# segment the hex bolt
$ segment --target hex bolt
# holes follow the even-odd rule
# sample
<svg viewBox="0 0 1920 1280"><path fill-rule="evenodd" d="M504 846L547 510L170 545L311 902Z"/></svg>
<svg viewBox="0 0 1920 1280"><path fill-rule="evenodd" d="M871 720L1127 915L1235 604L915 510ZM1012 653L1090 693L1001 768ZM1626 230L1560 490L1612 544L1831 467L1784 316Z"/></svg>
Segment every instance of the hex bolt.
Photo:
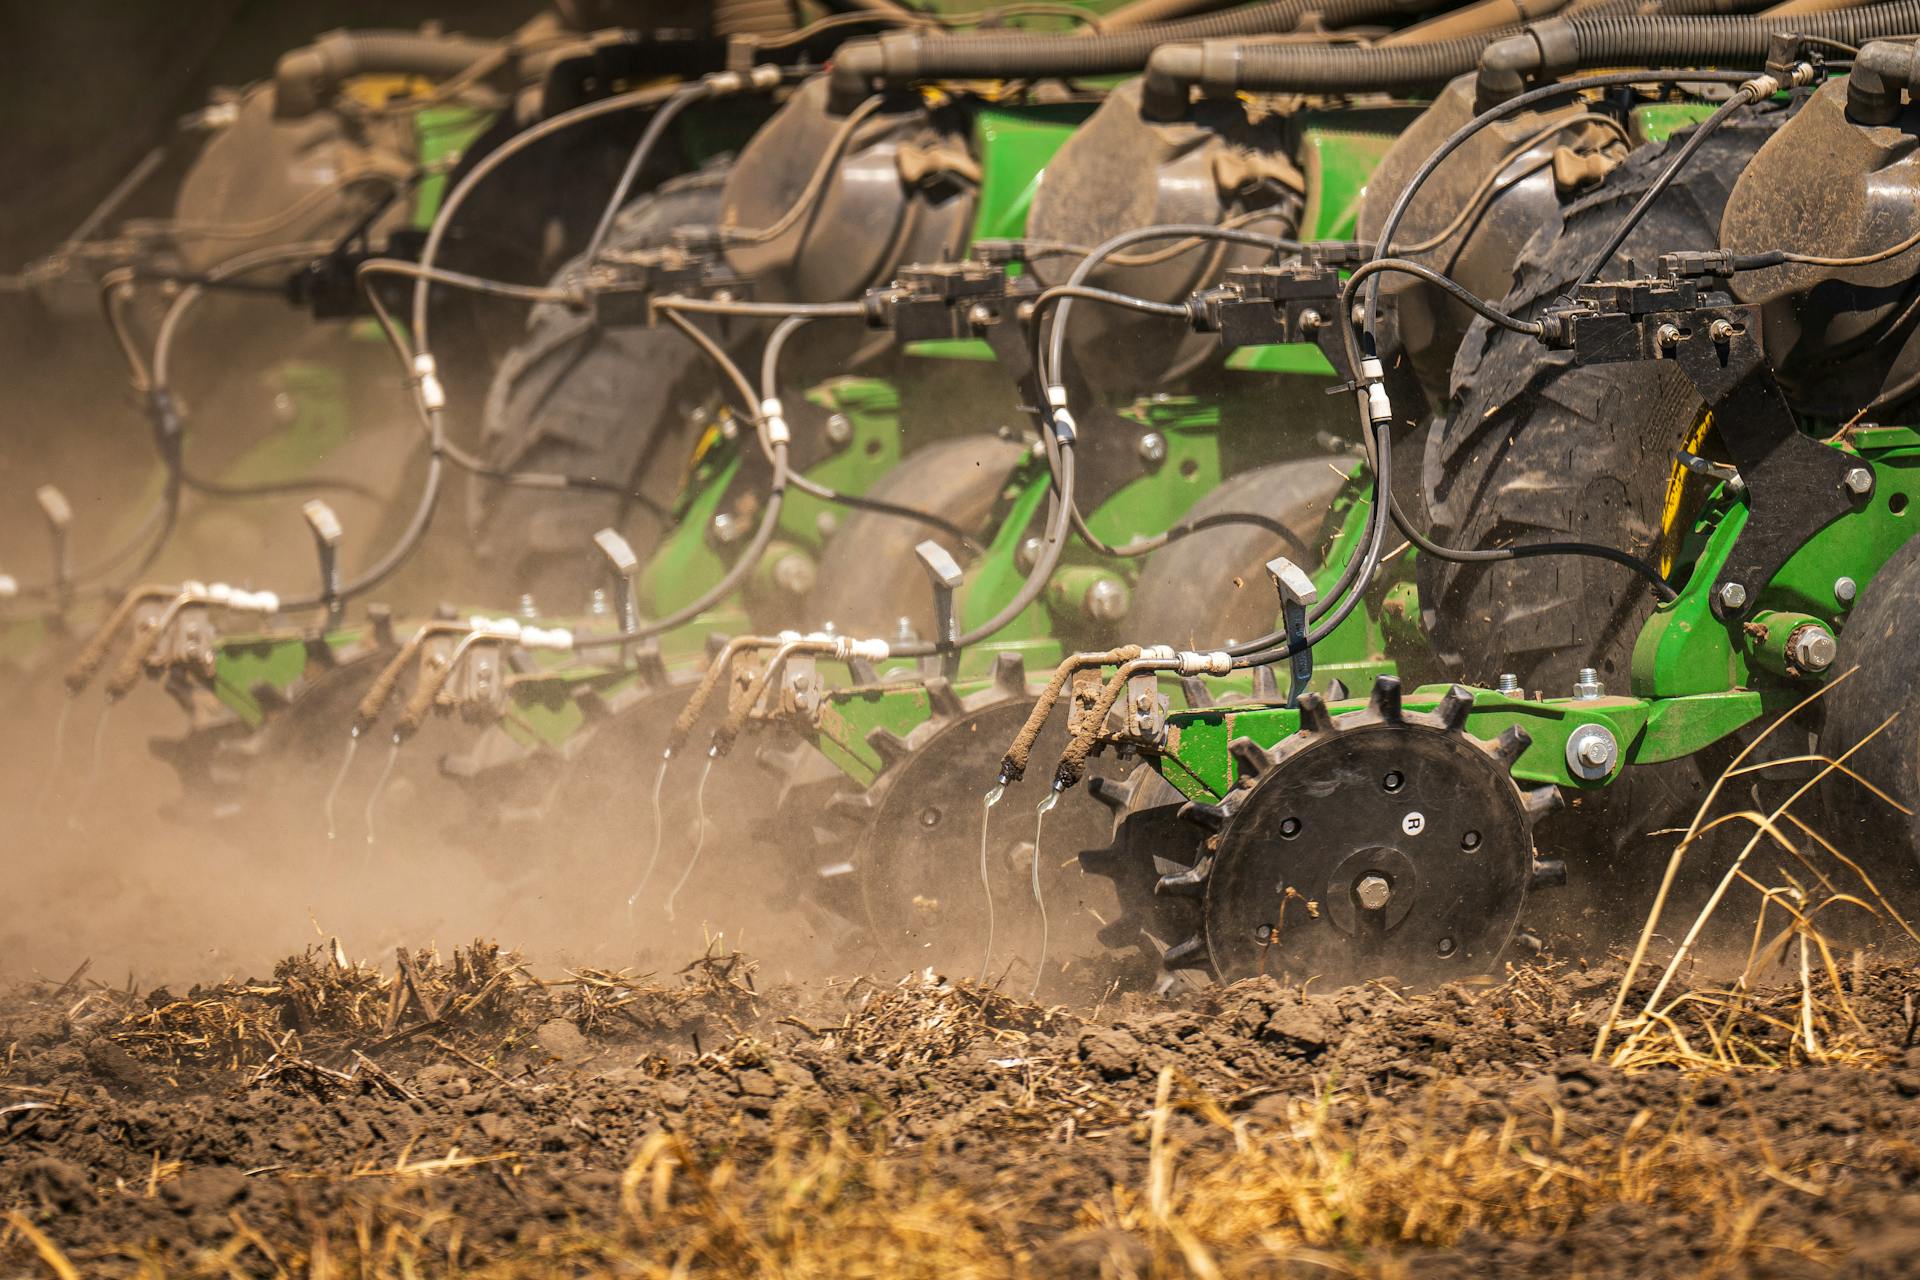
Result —
<svg viewBox="0 0 1920 1280"><path fill-rule="evenodd" d="M1748 597L1746 589L1740 582L1728 582L1721 586L1717 594L1718 600L1726 610L1741 610L1747 602Z"/></svg>
<svg viewBox="0 0 1920 1280"><path fill-rule="evenodd" d="M1164 461L1167 455L1167 442L1160 432L1150 431L1140 436L1136 446L1140 459L1150 465L1157 465Z"/></svg>
<svg viewBox="0 0 1920 1280"><path fill-rule="evenodd" d="M521 618L527 620L538 619L539 613L535 599L530 593L524 593L519 597L518 606L518 613Z"/></svg>
<svg viewBox="0 0 1920 1280"><path fill-rule="evenodd" d="M1725 319L1715 319L1709 326L1709 336L1716 343L1724 344L1729 342L1736 336L1739 331L1731 322Z"/></svg>
<svg viewBox="0 0 1920 1280"><path fill-rule="evenodd" d="M1610 729L1600 723L1586 723L1576 727L1566 741L1565 758L1569 769L1576 777L1590 781L1602 780L1611 772L1618 760L1618 745Z"/></svg>
<svg viewBox="0 0 1920 1280"><path fill-rule="evenodd" d="M1576 700L1596 700L1604 696L1605 690L1595 668L1585 667L1579 669L1573 695Z"/></svg>
<svg viewBox="0 0 1920 1280"><path fill-rule="evenodd" d="M1301 330L1310 332L1325 327L1327 322L1319 311L1312 309L1305 309L1299 314L1298 323Z"/></svg>
<svg viewBox="0 0 1920 1280"><path fill-rule="evenodd" d="M814 565L809 557L799 552L792 552L780 557L771 568L771 580L783 592L792 596L804 596L814 588L817 576Z"/></svg>
<svg viewBox="0 0 1920 1280"><path fill-rule="evenodd" d="M1355 885L1355 895L1361 908L1371 912L1382 910L1391 898L1391 886L1385 878L1377 874L1369 873L1358 880Z"/></svg>
<svg viewBox="0 0 1920 1280"><path fill-rule="evenodd" d="M1857 585L1851 577L1843 576L1835 580L1833 590L1836 600L1843 605L1851 604L1857 596Z"/></svg>
<svg viewBox="0 0 1920 1280"><path fill-rule="evenodd" d="M1846 489L1855 496L1866 496L1873 487L1873 475L1866 467L1851 467L1844 473L1843 482Z"/></svg>
<svg viewBox="0 0 1920 1280"><path fill-rule="evenodd" d="M1023 574L1031 571L1039 556L1044 544L1039 537L1029 537L1021 542L1016 549L1015 554L1016 568Z"/></svg>
<svg viewBox="0 0 1920 1280"><path fill-rule="evenodd" d="M1087 589L1082 606L1091 620L1108 623L1116 622L1123 618L1130 608L1130 593L1124 584L1114 579L1101 577Z"/></svg>
<svg viewBox="0 0 1920 1280"><path fill-rule="evenodd" d="M1796 628L1788 638L1787 653L1792 663L1801 670L1810 673L1823 672L1831 666L1837 655L1837 641L1825 627L1809 623Z"/></svg>
<svg viewBox="0 0 1920 1280"><path fill-rule="evenodd" d="M1520 694L1520 688L1516 673L1503 673L1498 676L1497 691L1502 694L1511 696Z"/></svg>
<svg viewBox="0 0 1920 1280"><path fill-rule="evenodd" d="M836 413L829 416L825 424L825 431L828 441L837 446L843 446L851 440L854 434L852 421L844 414Z"/></svg>
<svg viewBox="0 0 1920 1280"><path fill-rule="evenodd" d="M1670 323L1664 323L1657 328L1654 339L1661 350L1670 350L1678 346L1682 337L1681 332L1677 325Z"/></svg>
<svg viewBox="0 0 1920 1280"><path fill-rule="evenodd" d="M729 544L737 540L745 532L743 523L730 513L722 512L713 516L709 526L714 540L723 545Z"/></svg>

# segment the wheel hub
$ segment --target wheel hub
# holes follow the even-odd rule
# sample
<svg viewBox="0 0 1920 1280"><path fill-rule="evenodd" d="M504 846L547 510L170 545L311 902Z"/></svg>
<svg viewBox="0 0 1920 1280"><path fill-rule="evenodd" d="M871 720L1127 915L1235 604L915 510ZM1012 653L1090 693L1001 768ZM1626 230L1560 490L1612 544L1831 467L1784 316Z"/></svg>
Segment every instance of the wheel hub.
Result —
<svg viewBox="0 0 1920 1280"><path fill-rule="evenodd" d="M1196 884L1202 900L1201 936L1170 954L1176 962L1209 964L1224 978L1262 972L1348 981L1391 975L1412 982L1441 981L1490 969L1512 936L1534 871L1532 825L1559 802L1553 787L1523 793L1509 773L1529 739L1516 727L1493 743L1474 738L1462 728L1472 695L1456 687L1433 714L1402 713L1398 681L1382 678L1367 709L1333 719L1317 697L1302 699L1302 731L1267 752L1242 739L1234 745L1243 780L1218 806L1187 805L1185 816L1219 832L1213 848L1191 872L1162 880L1163 893Z"/></svg>

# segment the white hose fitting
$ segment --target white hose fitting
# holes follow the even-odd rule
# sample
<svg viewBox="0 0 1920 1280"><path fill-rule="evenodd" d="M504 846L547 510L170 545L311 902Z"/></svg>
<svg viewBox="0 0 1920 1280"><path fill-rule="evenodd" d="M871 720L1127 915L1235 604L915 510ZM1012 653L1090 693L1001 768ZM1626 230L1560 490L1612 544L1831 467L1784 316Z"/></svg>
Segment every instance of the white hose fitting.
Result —
<svg viewBox="0 0 1920 1280"><path fill-rule="evenodd" d="M468 628L472 634L509 640L520 640L524 628L516 618L490 618L479 615L474 615L468 619Z"/></svg>
<svg viewBox="0 0 1920 1280"><path fill-rule="evenodd" d="M1227 675L1232 669L1232 656L1224 651L1205 652L1185 651L1178 654L1178 672L1182 675Z"/></svg>
<svg viewBox="0 0 1920 1280"><path fill-rule="evenodd" d="M572 651L574 638L572 632L564 628L544 628L521 625L518 642L522 648L561 652Z"/></svg>
<svg viewBox="0 0 1920 1280"><path fill-rule="evenodd" d="M1366 392L1369 419L1376 427L1390 423L1394 417L1390 399L1383 384L1384 368L1376 355L1363 358L1361 369L1361 380Z"/></svg>
<svg viewBox="0 0 1920 1280"><path fill-rule="evenodd" d="M848 643L848 657L854 659L863 659L873 662L883 662L891 656L891 648L888 641L881 639L850 639Z"/></svg>
<svg viewBox="0 0 1920 1280"><path fill-rule="evenodd" d="M421 353L415 357L413 365L416 381L418 398L423 410L429 413L436 413L444 409L447 403L444 388L437 375L437 364L431 353Z"/></svg>
<svg viewBox="0 0 1920 1280"><path fill-rule="evenodd" d="M783 414L783 403L777 398L767 398L760 403L760 410L769 445L785 445L791 442L791 433Z"/></svg>

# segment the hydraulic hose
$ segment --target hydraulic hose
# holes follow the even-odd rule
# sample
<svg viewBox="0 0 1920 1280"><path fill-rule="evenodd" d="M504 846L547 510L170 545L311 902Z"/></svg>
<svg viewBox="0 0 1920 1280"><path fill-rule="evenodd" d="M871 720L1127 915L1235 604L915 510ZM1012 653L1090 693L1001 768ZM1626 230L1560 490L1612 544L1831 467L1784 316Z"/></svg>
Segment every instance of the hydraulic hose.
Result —
<svg viewBox="0 0 1920 1280"><path fill-rule="evenodd" d="M1151 118L1170 119L1185 114L1193 87L1216 96L1240 92L1343 93L1432 91L1480 65L1480 109L1523 90L1527 76L1614 65L1763 65L1772 32L1790 29L1761 17L1720 14L1730 0L1663 0L1661 16L1606 15L1604 9L1629 7L1623 0L1601 6L1599 16L1549 19L1516 32L1486 31L1425 43L1325 46L1216 40L1163 47L1149 59L1142 88L1142 111ZM1920 29L1920 0L1891 3L1796 21L1791 30L1853 42L1870 35Z"/></svg>
<svg viewBox="0 0 1920 1280"><path fill-rule="evenodd" d="M1529 80L1552 77L1588 68L1612 66L1713 66L1727 68L1761 68L1775 35L1793 34L1857 47L1872 39L1920 33L1920 0L1893 0L1887 3L1823 13L1798 14L1788 18L1737 15L1627 16L1552 19L1490 44L1481 59L1477 87L1479 105L1483 109L1523 92Z"/></svg>
<svg viewBox="0 0 1920 1280"><path fill-rule="evenodd" d="M1049 76L1089 76L1135 71L1146 65L1157 47L1171 43L1291 32L1311 13L1325 29L1395 18L1439 7L1437 0L1267 0L1218 13L1093 35L1042 36L1005 34L947 37L909 30L853 44L838 51L831 69L830 105L837 111L847 111L878 88L898 87L922 79L1024 79Z"/></svg>
<svg viewBox="0 0 1920 1280"><path fill-rule="evenodd" d="M282 55L275 69L275 114L283 118L301 117L319 110L343 82L358 75L392 73L416 74L430 78L442 78L463 72L483 59L501 57L507 48L502 42L404 31L338 31L325 34L311 44Z"/></svg>

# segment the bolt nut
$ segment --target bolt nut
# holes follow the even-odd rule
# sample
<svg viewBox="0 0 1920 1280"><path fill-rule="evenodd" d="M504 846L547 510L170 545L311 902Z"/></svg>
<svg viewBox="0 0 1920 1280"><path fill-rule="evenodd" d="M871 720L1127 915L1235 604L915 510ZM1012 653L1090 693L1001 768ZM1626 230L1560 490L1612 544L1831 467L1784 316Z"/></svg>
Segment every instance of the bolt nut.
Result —
<svg viewBox="0 0 1920 1280"><path fill-rule="evenodd" d="M1356 882L1354 889L1355 896L1360 906L1367 911L1378 911L1386 906L1391 897L1391 886L1385 878L1377 874L1369 873Z"/></svg>
<svg viewBox="0 0 1920 1280"><path fill-rule="evenodd" d="M1855 600L1857 593L1857 585L1851 577L1843 576L1835 580L1833 589L1836 600L1843 605L1849 605Z"/></svg>
<svg viewBox="0 0 1920 1280"><path fill-rule="evenodd" d="M1039 537L1029 537L1021 542L1015 550L1015 567L1023 574L1030 572L1037 561L1044 544Z"/></svg>
<svg viewBox="0 0 1920 1280"><path fill-rule="evenodd" d="M1310 332L1315 331L1326 326L1327 321L1319 311L1310 308L1302 311L1298 318L1299 327L1304 331Z"/></svg>
<svg viewBox="0 0 1920 1280"><path fill-rule="evenodd" d="M1843 481L1845 488L1855 496L1865 496L1872 490L1874 481L1872 473L1865 467L1856 466L1848 469L1844 474Z"/></svg>
<svg viewBox="0 0 1920 1280"><path fill-rule="evenodd" d="M844 414L836 413L829 416L825 424L825 431L827 439L836 446L845 446L852 438L854 433L852 421Z"/></svg>
<svg viewBox="0 0 1920 1280"><path fill-rule="evenodd" d="M1504 695L1517 695L1521 692L1516 673L1503 673L1498 676L1497 691Z"/></svg>
<svg viewBox="0 0 1920 1280"><path fill-rule="evenodd" d="M601 617L607 616L612 610L607 592L603 589L595 588L591 593L588 608L590 616Z"/></svg>
<svg viewBox="0 0 1920 1280"><path fill-rule="evenodd" d="M1164 461L1167 455L1167 442L1160 432L1149 431L1140 436L1136 446L1140 459L1150 465L1157 465Z"/></svg>
<svg viewBox="0 0 1920 1280"><path fill-rule="evenodd" d="M1087 589L1083 603L1084 612L1092 620L1105 623L1117 622L1125 616L1131 605L1130 592L1124 584L1114 579L1102 577Z"/></svg>
<svg viewBox="0 0 1920 1280"><path fill-rule="evenodd" d="M744 523L731 513L722 512L713 516L709 526L713 540L722 545L732 544L746 532Z"/></svg>
<svg viewBox="0 0 1920 1280"><path fill-rule="evenodd" d="M1682 338L1681 331L1677 325L1670 323L1662 323L1655 332L1655 342L1661 350L1670 350L1678 346Z"/></svg>
<svg viewBox="0 0 1920 1280"><path fill-rule="evenodd" d="M1577 726L1567 740L1565 750L1566 763L1573 775L1583 780L1594 781L1605 778L1618 762L1618 745L1611 730L1603 724L1588 723Z"/></svg>
<svg viewBox="0 0 1920 1280"><path fill-rule="evenodd" d="M523 620L530 620L539 618L539 612L534 596L530 594L523 593L519 598L518 605L518 613Z"/></svg>
<svg viewBox="0 0 1920 1280"><path fill-rule="evenodd" d="M1825 627L1810 623L1797 627L1788 638L1787 653L1793 665L1804 672L1817 673L1829 669L1837 655L1837 643L1834 637Z"/></svg>
<svg viewBox="0 0 1920 1280"><path fill-rule="evenodd" d="M1605 688L1598 676L1597 670L1593 668L1580 668L1574 690L1574 697L1578 700L1595 700L1604 696Z"/></svg>
<svg viewBox="0 0 1920 1280"><path fill-rule="evenodd" d="M1716 319L1709 325L1709 336L1715 343L1724 344L1729 342L1736 336L1739 331L1732 323L1724 319Z"/></svg>
<svg viewBox="0 0 1920 1280"><path fill-rule="evenodd" d="M1739 582L1727 582L1720 587L1717 596L1721 605L1728 610L1740 610L1746 605L1748 597L1747 589Z"/></svg>
<svg viewBox="0 0 1920 1280"><path fill-rule="evenodd" d="M817 579L816 569L810 558L800 552L791 552L776 559L771 570L771 580L782 592L792 596L803 596L812 591Z"/></svg>

